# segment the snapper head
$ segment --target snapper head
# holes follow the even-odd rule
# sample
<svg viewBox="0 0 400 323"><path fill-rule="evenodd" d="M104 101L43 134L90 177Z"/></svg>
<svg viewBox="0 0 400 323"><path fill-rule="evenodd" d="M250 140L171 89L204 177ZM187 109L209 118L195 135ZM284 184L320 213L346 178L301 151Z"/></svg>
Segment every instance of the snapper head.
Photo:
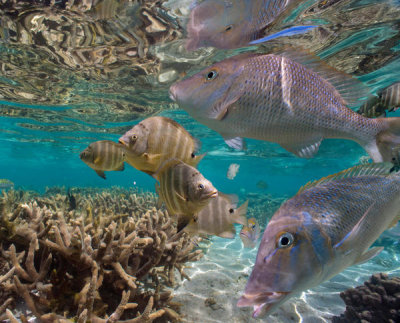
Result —
<svg viewBox="0 0 400 323"><path fill-rule="evenodd" d="M228 49L240 47L248 44L250 37L249 35L251 26L249 19L245 19L247 15L251 19L251 8L246 0L237 0L233 2L221 0L205 0L195 5L191 11L187 27L187 32L186 49L190 51L195 50L201 47L208 47L210 46L222 49Z"/></svg>
<svg viewBox="0 0 400 323"><path fill-rule="evenodd" d="M296 293L316 285L321 281L323 273L323 264L327 262L330 256L329 243L321 233L318 226L311 221L309 216L304 216L303 212L288 214L281 208L270 221L263 235L258 251L256 261L249 279L246 285L244 295L239 299L237 306L241 307L250 306L254 307L253 318L269 314L276 308Z"/></svg>
<svg viewBox="0 0 400 323"><path fill-rule="evenodd" d="M222 107L230 105L238 99L240 85L243 80L242 73L248 57L255 55L253 54L242 54L214 64L190 77L177 82L170 87L170 98L190 114L200 119L209 118L219 119L217 114L223 109Z"/></svg>

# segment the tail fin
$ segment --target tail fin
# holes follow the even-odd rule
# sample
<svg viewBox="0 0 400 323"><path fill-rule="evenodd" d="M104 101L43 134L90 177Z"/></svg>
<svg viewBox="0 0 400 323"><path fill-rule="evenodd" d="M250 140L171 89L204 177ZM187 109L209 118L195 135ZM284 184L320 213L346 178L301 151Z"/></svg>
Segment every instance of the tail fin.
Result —
<svg viewBox="0 0 400 323"><path fill-rule="evenodd" d="M375 163L376 162L391 162L396 165L400 164L400 117L393 117L391 118L387 118L375 119L377 123L381 123L381 130L376 136L375 143L368 144L365 148Z"/></svg>

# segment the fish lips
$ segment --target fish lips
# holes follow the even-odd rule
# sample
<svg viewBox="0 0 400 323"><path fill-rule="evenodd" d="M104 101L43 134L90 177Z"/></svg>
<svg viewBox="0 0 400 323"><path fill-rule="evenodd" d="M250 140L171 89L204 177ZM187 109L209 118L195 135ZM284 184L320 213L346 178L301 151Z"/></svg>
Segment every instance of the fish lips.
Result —
<svg viewBox="0 0 400 323"><path fill-rule="evenodd" d="M268 313L272 306L279 302L291 292L264 292L266 293L261 293L253 295L248 295L244 294L237 303L237 307L244 307L253 306L254 310L252 316L255 318L262 316Z"/></svg>

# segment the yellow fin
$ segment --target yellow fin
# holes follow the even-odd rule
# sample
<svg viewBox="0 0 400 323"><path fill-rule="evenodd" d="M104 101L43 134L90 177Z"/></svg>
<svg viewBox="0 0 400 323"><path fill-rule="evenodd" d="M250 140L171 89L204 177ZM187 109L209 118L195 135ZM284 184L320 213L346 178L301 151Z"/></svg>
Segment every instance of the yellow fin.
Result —
<svg viewBox="0 0 400 323"><path fill-rule="evenodd" d="M192 164L194 167L198 167L197 166L201 160L205 157L206 153L200 155L198 155L194 157Z"/></svg>
<svg viewBox="0 0 400 323"><path fill-rule="evenodd" d="M161 159L164 155L162 154L152 154L144 153L143 156L149 164L153 165L157 165L159 164Z"/></svg>
<svg viewBox="0 0 400 323"><path fill-rule="evenodd" d="M95 164L97 164L101 162L101 157L99 156L95 158L93 162Z"/></svg>
<svg viewBox="0 0 400 323"><path fill-rule="evenodd" d="M350 168L328 176L322 178L318 180L312 181L309 182L300 188L297 194L299 194L312 187L314 187L330 182L334 180L354 177L365 176L371 176L384 175L388 176L393 165L390 163L370 163L372 164L358 165Z"/></svg>

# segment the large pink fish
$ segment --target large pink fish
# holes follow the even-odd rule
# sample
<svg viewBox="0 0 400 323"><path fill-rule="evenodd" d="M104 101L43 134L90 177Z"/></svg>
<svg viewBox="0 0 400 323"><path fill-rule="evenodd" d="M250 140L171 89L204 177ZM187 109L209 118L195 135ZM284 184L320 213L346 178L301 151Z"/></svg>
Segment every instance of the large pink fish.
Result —
<svg viewBox="0 0 400 323"><path fill-rule="evenodd" d="M264 232L258 251L255 264L246 286L244 294L238 302L238 306L254 306L253 316L256 317L271 313L276 308L295 294L318 285L336 275L347 267L367 261L382 251L383 247L370 247L386 229L396 225L399 219L400 199L400 173L389 173L392 164L386 163L357 166L307 185L300 190L298 194L283 204L270 220Z"/></svg>
<svg viewBox="0 0 400 323"><path fill-rule="evenodd" d="M392 160L394 148L400 145L400 118L369 119L354 112L346 106L360 96L365 96L365 92L360 86L360 82L349 76L331 69L319 61L302 54L294 58L308 65L304 65L284 55L267 54L242 54L219 62L188 78L173 84L170 89L170 97L174 100L193 117L203 124L220 133L230 147L240 149L244 147L243 137L265 140L278 143L284 148L300 157L310 158L318 151L321 141L325 138L341 138L355 141L363 147L375 162Z"/></svg>
<svg viewBox="0 0 400 323"><path fill-rule="evenodd" d="M246 46L252 41L261 37L266 26L276 19L276 18L287 6L290 0L237 0L233 1L219 0L205 0L196 2L191 11L187 27L187 36L186 49L193 50L202 47L211 46L224 49L235 48Z"/></svg>

